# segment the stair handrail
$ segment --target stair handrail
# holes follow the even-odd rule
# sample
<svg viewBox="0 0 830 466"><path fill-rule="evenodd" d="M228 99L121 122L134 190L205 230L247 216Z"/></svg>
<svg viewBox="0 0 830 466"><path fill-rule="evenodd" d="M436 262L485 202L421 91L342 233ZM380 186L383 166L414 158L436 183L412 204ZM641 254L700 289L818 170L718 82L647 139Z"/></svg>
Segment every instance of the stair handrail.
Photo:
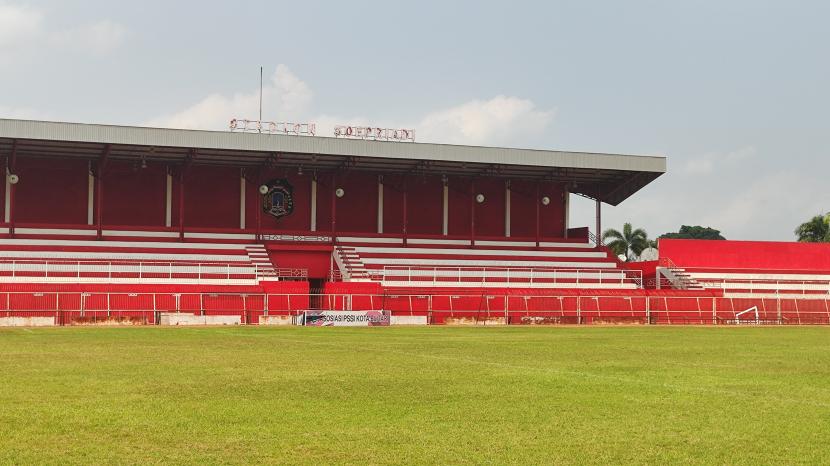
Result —
<svg viewBox="0 0 830 466"><path fill-rule="evenodd" d="M606 246L602 240L601 237L596 234L595 234L589 230L588 233L588 239L595 244L596 247L605 246Z"/></svg>

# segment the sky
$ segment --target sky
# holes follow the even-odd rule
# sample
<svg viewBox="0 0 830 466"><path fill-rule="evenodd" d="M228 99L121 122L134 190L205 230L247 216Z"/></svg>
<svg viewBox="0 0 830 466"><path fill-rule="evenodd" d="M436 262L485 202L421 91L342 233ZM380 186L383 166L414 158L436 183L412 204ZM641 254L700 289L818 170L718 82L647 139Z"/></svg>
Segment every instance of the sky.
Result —
<svg viewBox="0 0 830 466"><path fill-rule="evenodd" d="M225 130L231 118L258 118L259 66L264 68L263 120L318 123L318 134L330 134L335 124L361 124L415 129L417 141L667 156L668 172L617 207L603 206L603 226L621 228L624 221L646 229L651 238L688 224L720 229L729 240L793 240L796 225L830 209L830 2L822 1L520 1L317 2L57 1L0 0L0 117ZM592 202L572 196L570 225L594 225Z"/></svg>

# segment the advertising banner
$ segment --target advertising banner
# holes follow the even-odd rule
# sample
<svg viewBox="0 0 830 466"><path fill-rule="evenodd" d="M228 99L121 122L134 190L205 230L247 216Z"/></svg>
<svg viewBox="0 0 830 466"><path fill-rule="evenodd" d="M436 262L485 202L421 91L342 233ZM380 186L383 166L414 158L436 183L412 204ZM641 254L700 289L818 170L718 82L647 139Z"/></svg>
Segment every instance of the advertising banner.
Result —
<svg viewBox="0 0 830 466"><path fill-rule="evenodd" d="M306 311L303 315L303 325L310 326L389 326L391 321L391 311Z"/></svg>

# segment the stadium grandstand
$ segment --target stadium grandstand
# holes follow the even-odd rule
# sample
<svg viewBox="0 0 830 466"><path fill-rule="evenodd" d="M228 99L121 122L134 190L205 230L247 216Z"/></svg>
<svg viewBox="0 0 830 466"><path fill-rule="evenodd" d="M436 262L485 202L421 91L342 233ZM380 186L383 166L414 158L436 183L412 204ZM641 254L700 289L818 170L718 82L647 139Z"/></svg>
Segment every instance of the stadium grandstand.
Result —
<svg viewBox="0 0 830 466"><path fill-rule="evenodd" d="M687 324L830 323L830 246L722 241L661 240L659 261L624 264L600 241L602 203L617 205L666 172L665 157L480 147L234 131L205 131L0 119L0 156L6 169L0 240L0 325L65 325L83 323L218 323L245 324L290 323L306 312L388 313L391 322L424 324L683 323ZM596 223L590 227L569 225L570 194L595 200Z"/></svg>

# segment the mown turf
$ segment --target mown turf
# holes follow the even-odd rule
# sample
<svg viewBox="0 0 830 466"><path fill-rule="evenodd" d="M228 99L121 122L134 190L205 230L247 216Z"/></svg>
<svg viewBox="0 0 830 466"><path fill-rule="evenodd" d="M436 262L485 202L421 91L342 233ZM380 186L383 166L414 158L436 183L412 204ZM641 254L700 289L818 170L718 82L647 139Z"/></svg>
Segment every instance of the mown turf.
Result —
<svg viewBox="0 0 830 466"><path fill-rule="evenodd" d="M830 328L563 327L559 328L145 328L69 328L0 330L0 463L494 463L654 463L760 464L830 462Z"/></svg>

